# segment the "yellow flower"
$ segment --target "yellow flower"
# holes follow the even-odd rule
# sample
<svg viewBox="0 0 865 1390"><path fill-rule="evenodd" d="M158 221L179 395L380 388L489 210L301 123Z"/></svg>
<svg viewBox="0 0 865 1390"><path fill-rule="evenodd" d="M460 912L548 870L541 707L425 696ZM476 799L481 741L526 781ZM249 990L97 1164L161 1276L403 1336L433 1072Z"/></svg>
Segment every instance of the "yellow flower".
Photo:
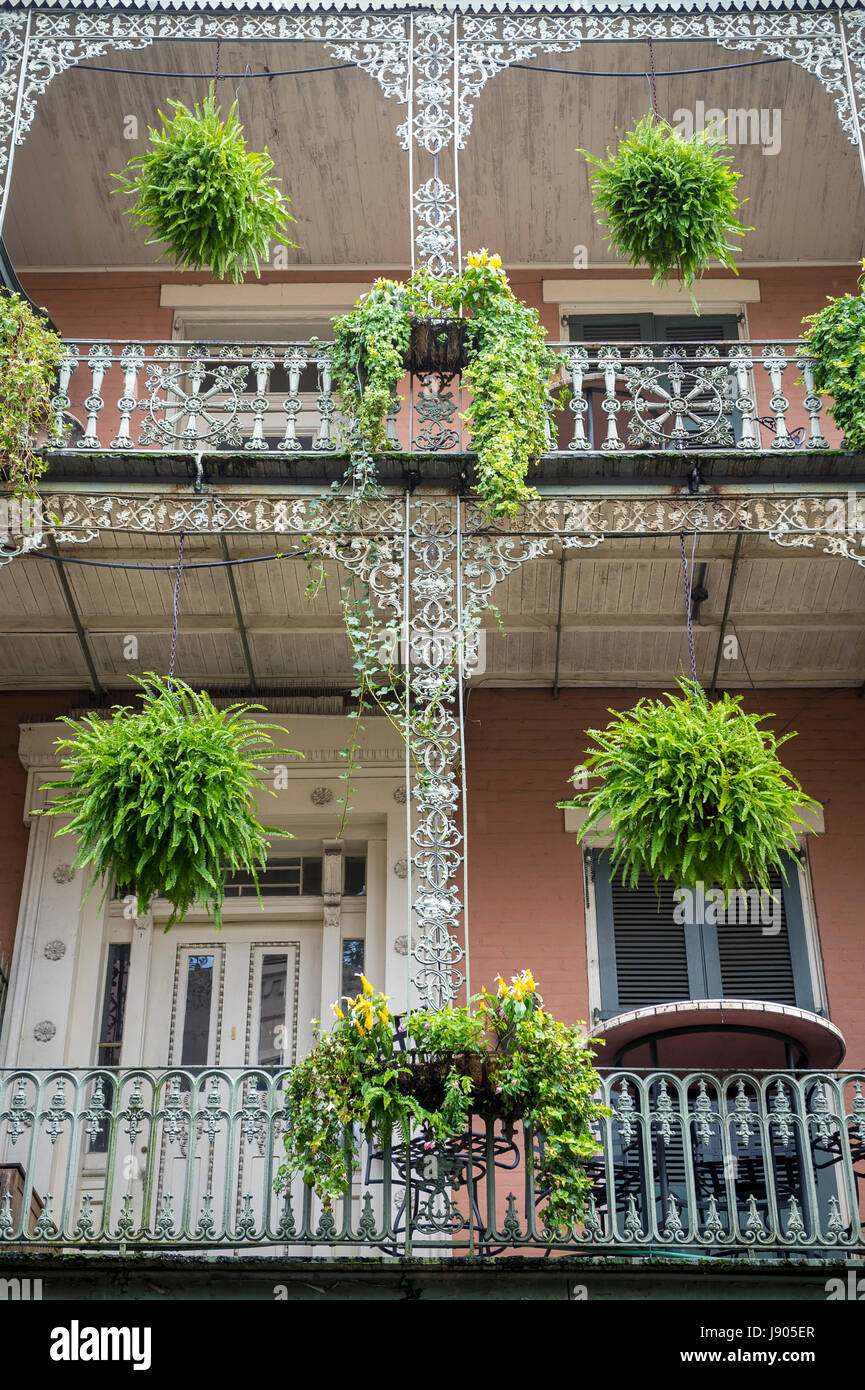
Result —
<svg viewBox="0 0 865 1390"><path fill-rule="evenodd" d="M501 268L502 264L501 256L495 255L490 258L490 265L495 268Z"/></svg>
<svg viewBox="0 0 865 1390"><path fill-rule="evenodd" d="M381 1011L380 1017L382 1024L386 1025L389 1023L390 1019L389 1013L386 1007Z"/></svg>
<svg viewBox="0 0 865 1390"><path fill-rule="evenodd" d="M370 997L373 993L373 986L362 973L360 977L363 987L364 994Z"/></svg>
<svg viewBox="0 0 865 1390"><path fill-rule="evenodd" d="M335 1015L338 1019L343 1020L345 1016L344 1013L338 1004L333 1004L332 1008Z"/></svg>

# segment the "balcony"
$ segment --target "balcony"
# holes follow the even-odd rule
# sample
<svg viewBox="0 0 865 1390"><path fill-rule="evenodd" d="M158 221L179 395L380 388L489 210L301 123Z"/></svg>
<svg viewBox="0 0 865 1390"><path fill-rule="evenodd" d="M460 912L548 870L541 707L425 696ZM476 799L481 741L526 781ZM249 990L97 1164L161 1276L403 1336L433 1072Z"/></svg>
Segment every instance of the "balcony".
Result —
<svg viewBox="0 0 865 1390"><path fill-rule="evenodd" d="M602 1122L589 1207L577 1230L556 1234L545 1229L545 1201L523 1159L541 1140L517 1124L511 1134L498 1122L474 1119L471 1134L444 1151L430 1151L419 1136L408 1147L396 1136L381 1149L366 1145L342 1208L328 1213L299 1181L280 1195L272 1189L290 1116L283 1107L284 1072L258 1069L107 1069L0 1072L0 1244L11 1250L249 1252L262 1254L499 1255L542 1250L574 1255L639 1254L787 1259L792 1255L862 1255L865 1245L862 1211L865 1180L865 1073L603 1071L601 1093L612 1114Z"/></svg>
<svg viewBox="0 0 865 1390"><path fill-rule="evenodd" d="M347 435L332 381L327 345L313 342L270 343L94 342L67 343L55 405L56 435L46 442L54 476L94 477L107 470L130 478L154 475L153 455L197 461L196 476L285 477L318 480L340 476ZM549 402L548 464L541 476L563 478L598 474L584 461L595 456L619 459L618 472L686 474L677 454L724 457L717 475L746 476L754 471L754 456L779 462L793 453L838 449L837 436L815 389L807 345L799 340L666 343L637 342L602 345L572 342L554 344L560 366ZM397 481L421 465L424 478L459 477L472 442L460 418L466 403L459 376L434 372L406 377L388 422L389 456L380 462L381 477ZM155 467L158 476L170 473L169 464ZM110 455L126 458L123 465L110 462Z"/></svg>

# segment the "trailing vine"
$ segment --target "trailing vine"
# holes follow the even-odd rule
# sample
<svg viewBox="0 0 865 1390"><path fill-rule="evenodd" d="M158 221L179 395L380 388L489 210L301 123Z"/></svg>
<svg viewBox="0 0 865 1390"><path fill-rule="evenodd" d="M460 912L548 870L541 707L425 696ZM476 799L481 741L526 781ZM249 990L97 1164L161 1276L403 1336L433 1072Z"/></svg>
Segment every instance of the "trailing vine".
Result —
<svg viewBox="0 0 865 1390"><path fill-rule="evenodd" d="M845 449L859 452L865 449L865 260L859 280L860 292L829 299L825 307L803 320L810 325L807 331L807 354L813 357L814 384L817 390L831 395L834 401L828 408L829 414L843 434Z"/></svg>
<svg viewBox="0 0 865 1390"><path fill-rule="evenodd" d="M34 452L38 434L52 423L52 401L56 388L56 378L64 348L58 336L20 295L0 295L0 465L10 479L14 497L35 500L37 484L46 470L48 463Z"/></svg>
<svg viewBox="0 0 865 1390"><path fill-rule="evenodd" d="M413 322L427 320L444 327L467 312L466 335L469 361L462 378L473 394L462 420L470 427L477 460L477 486L483 502L492 515L515 515L522 503L538 495L525 482L527 471L547 447L547 421L556 362L536 311L515 297L499 257L484 250L469 255L462 274L438 278L422 267L404 283L380 279L350 312L335 319L331 360L334 382L349 424L351 459L344 482L359 501L375 493L374 457L388 447L386 436L388 414L399 404L398 387L405 373Z"/></svg>
<svg viewBox="0 0 865 1390"><path fill-rule="evenodd" d="M396 1131L407 1146L416 1131L427 1148L465 1144L473 1112L511 1125L520 1118L541 1142L533 1148L534 1174L545 1227L552 1234L566 1234L583 1217L591 1184L586 1164L599 1150L593 1126L610 1111L596 1100L601 1085L593 1064L593 1043L582 1024L566 1025L547 1013L530 970L523 970L508 983L499 977L498 993L480 992L467 1007L412 1011L396 1033L405 1049L394 1050L395 1028L387 997L361 974L361 992L331 1005L336 1021L328 1033L315 1021L316 1047L293 1067L286 1078L287 1108L292 1120L284 1140L286 1160L277 1173L276 1188L283 1191L297 1172L329 1208L349 1191L350 1169L358 1162L361 1135L385 1145Z"/></svg>

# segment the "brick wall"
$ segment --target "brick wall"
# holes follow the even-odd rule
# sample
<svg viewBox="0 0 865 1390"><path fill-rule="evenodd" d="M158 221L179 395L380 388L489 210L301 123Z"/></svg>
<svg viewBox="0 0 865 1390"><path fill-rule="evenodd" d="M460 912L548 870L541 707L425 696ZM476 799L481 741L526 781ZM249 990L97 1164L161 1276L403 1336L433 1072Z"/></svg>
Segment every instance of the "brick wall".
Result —
<svg viewBox="0 0 865 1390"><path fill-rule="evenodd" d="M563 814L555 804L571 792L567 779L585 747L583 730L606 724L608 707L627 708L638 698L632 690L563 690L555 701L547 690L475 690L469 698L467 736L469 887L471 910L471 987L491 986L497 973L506 977L530 965L553 1012L569 1020L588 1017L588 993L583 884L576 836L564 832ZM865 703L855 691L793 691L761 692L762 708L778 715L768 726L778 730L789 721L799 735L785 746L785 760L810 794L824 804L826 835L808 837L811 873L831 1016L848 1041L847 1067L865 1066L865 923L862 918L865 901L865 814L860 793L865 770ZM753 698L746 694L742 707L754 710Z"/></svg>

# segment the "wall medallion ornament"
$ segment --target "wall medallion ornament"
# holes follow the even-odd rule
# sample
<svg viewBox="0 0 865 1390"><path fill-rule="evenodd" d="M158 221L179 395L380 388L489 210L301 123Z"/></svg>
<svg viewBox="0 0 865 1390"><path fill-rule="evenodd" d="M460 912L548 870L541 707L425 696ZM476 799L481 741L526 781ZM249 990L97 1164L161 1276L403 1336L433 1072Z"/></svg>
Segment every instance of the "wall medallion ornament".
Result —
<svg viewBox="0 0 865 1390"><path fill-rule="evenodd" d="M394 801L400 804L406 804L406 790L404 786L399 786L394 790L393 797Z"/></svg>
<svg viewBox="0 0 865 1390"><path fill-rule="evenodd" d="M45 944L43 955L49 960L56 961L61 959L66 953L66 944L60 940L52 940Z"/></svg>
<svg viewBox="0 0 865 1390"><path fill-rule="evenodd" d="M394 941L394 949L397 954L404 956L408 956L408 939L407 934L399 934Z"/></svg>
<svg viewBox="0 0 865 1390"><path fill-rule="evenodd" d="M69 864L60 864L54 870L52 875L55 881L59 884L64 884L71 883L75 877L75 868Z"/></svg>
<svg viewBox="0 0 865 1390"><path fill-rule="evenodd" d="M331 787L321 786L313 789L310 794L310 799L315 805L320 806L329 804L333 799L334 794Z"/></svg>
<svg viewBox="0 0 865 1390"><path fill-rule="evenodd" d="M48 1042L56 1035L56 1026L51 1020L45 1020L36 1024L33 1029L33 1035L36 1040L40 1042Z"/></svg>
<svg viewBox="0 0 865 1390"><path fill-rule="evenodd" d="M393 864L393 872L396 877L403 880L407 878L408 871L408 867L406 858L400 858Z"/></svg>

